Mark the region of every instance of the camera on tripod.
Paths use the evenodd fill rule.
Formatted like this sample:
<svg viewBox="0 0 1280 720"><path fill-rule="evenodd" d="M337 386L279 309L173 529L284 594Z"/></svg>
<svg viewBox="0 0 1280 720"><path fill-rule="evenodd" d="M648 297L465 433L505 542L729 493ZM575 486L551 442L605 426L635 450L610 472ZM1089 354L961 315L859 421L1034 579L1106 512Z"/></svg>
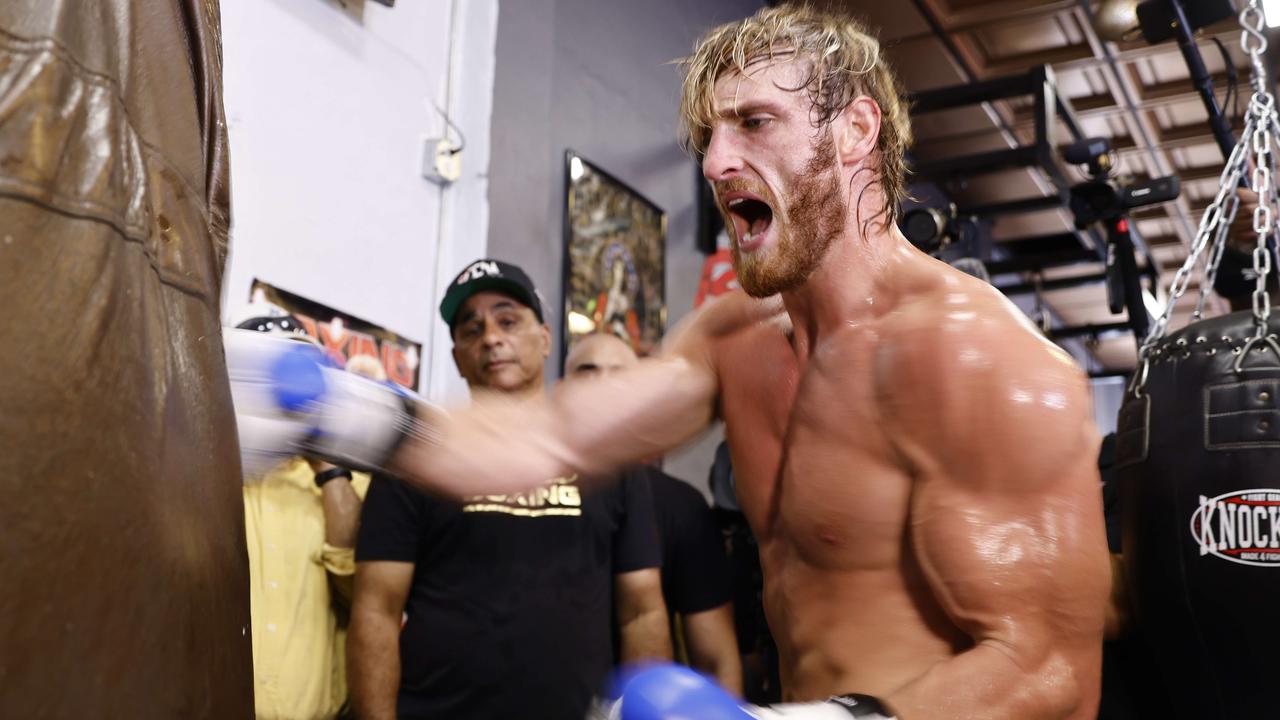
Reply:
<svg viewBox="0 0 1280 720"><path fill-rule="evenodd" d="M1128 220L1128 210L1177 199L1180 192L1179 178L1174 175L1154 178L1138 183L1120 184L1111 178L1114 156L1109 140L1105 138L1085 138L1063 149L1063 158L1066 162L1086 166L1091 179L1070 188L1070 205L1076 228L1082 230L1095 223L1101 223L1106 233L1106 283L1109 309L1115 315L1127 309L1135 331L1140 337L1146 333L1147 313ZM1153 287L1157 277L1155 268L1148 267Z"/></svg>
<svg viewBox="0 0 1280 720"><path fill-rule="evenodd" d="M1077 229L1083 229L1098 221L1114 225L1132 209L1174 200L1180 195L1180 185L1178 176L1166 176L1148 179L1142 182L1121 185L1111 178L1114 155L1108 138L1086 138L1065 147L1061 154L1067 163L1086 166L1091 179L1070 188L1070 206Z"/></svg>

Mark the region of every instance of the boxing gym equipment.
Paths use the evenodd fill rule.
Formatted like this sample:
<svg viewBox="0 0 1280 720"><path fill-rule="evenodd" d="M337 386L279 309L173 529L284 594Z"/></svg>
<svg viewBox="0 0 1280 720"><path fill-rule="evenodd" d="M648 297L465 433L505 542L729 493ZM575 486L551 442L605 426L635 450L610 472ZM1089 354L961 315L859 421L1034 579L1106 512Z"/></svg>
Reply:
<svg viewBox="0 0 1280 720"><path fill-rule="evenodd" d="M1041 65L1024 74L911 94L912 115L950 110L979 103L1030 95L1034 101L1035 142L1007 149L913 163L914 179L924 182L958 176L970 176L1023 167L1038 167L1055 188L1055 194L950 209L914 211L903 218L902 230L918 245L942 236L957 224L954 218L983 218L1060 208L1072 211L1077 231L998 243L1003 254L986 263L990 276L1027 272L1039 274L1047 267L1084 262L1106 262L1108 272L1029 283L997 285L1006 296L1088 284L1107 283L1112 313L1127 313L1127 321L1110 325L1050 328L1049 336L1058 339L1130 329L1138 338L1145 337L1149 323L1142 285L1144 275L1154 285L1157 267L1145 242L1135 234L1127 219L1128 210L1177 198L1178 178L1168 176L1137 185L1122 185L1110 177L1110 141L1085 136L1069 100L1060 94L1051 68ZM1061 157L1064 162L1088 166L1090 180L1072 185L1059 162L1059 139L1055 137L1059 124L1072 136ZM1028 248L1025 254L1013 248Z"/></svg>
<svg viewBox="0 0 1280 720"><path fill-rule="evenodd" d="M1063 149L1063 157L1068 163L1086 165L1090 180L1071 187L1070 204L1076 228L1082 230L1098 222L1106 231L1106 264L1105 279L1110 313L1117 314L1129 309L1130 323L1137 337L1143 337L1148 329L1148 315L1142 297L1142 290L1128 215L1129 210L1176 199L1181 189L1177 176L1157 177L1141 183L1121 185L1111 179L1112 155L1110 141L1105 138L1086 138Z"/></svg>
<svg viewBox="0 0 1280 720"><path fill-rule="evenodd" d="M954 203L945 208L926 207L913 209L904 214L899 224L901 232L916 247L926 252L932 253L949 242L961 233L956 207Z"/></svg>
<svg viewBox="0 0 1280 720"><path fill-rule="evenodd" d="M1141 33L1137 12L1137 6L1140 0L1103 0L1094 13L1093 26L1100 39L1115 42L1120 42L1133 39Z"/></svg>
<svg viewBox="0 0 1280 720"><path fill-rule="evenodd" d="M1264 622L1280 593L1280 405L1280 318L1273 317L1265 280L1273 265L1275 226L1280 200L1274 180L1280 137L1274 98L1268 88L1263 57L1267 43L1259 0L1250 0L1240 15L1242 46L1253 66L1253 89L1240 142L1233 147L1220 179L1218 193L1201 220L1189 256L1172 281L1170 301L1139 348L1139 360L1118 419L1117 465L1123 511L1126 578L1138 629L1151 647L1179 718L1258 718L1275 716L1270 689L1280 670L1273 648L1280 636L1274 623ZM1205 290L1213 286L1240 201L1236 188L1242 182L1259 195L1252 219L1257 239L1251 256L1255 279L1250 310L1202 320ZM1203 277L1192 323L1178 332L1167 332L1173 311L1195 273Z"/></svg>
<svg viewBox="0 0 1280 720"><path fill-rule="evenodd" d="M1116 42L1133 39L1140 35L1148 44L1157 44L1175 38L1190 73L1191 79L1209 115L1208 122L1224 157L1229 155L1234 144L1229 123L1218 107L1211 80L1193 36L1196 30L1232 16L1235 11L1230 0L1104 0L1092 16L1092 25L1100 38Z"/></svg>
<svg viewBox="0 0 1280 720"><path fill-rule="evenodd" d="M383 469L403 439L409 434L426 432L415 416L416 401L392 383L376 381L343 371L328 361L321 350L313 345L245 329L228 328L224 330L224 345L240 442L243 471L247 477L257 476L287 457L301 454L322 458L344 467L359 469Z"/></svg>
<svg viewBox="0 0 1280 720"><path fill-rule="evenodd" d="M825 702L780 705L769 707L743 706L712 681L683 666L667 664L658 664L637 672L625 682L621 697L597 720L671 720L675 718L696 718L700 720L874 720L894 720L890 714L876 698L860 695L849 695L832 698Z"/></svg>

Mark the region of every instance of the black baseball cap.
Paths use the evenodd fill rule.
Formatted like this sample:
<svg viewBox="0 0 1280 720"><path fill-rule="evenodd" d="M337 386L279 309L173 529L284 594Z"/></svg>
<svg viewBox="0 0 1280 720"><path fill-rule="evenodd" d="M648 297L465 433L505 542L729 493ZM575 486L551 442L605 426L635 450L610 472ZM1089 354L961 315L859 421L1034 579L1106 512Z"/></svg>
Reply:
<svg viewBox="0 0 1280 720"><path fill-rule="evenodd" d="M480 259L468 265L450 284L440 305L441 316L452 330L459 310L464 302L475 293L488 290L500 292L509 296L527 306L532 310L540 322L545 323L542 304L534 284L525 272L518 266L495 259Z"/></svg>

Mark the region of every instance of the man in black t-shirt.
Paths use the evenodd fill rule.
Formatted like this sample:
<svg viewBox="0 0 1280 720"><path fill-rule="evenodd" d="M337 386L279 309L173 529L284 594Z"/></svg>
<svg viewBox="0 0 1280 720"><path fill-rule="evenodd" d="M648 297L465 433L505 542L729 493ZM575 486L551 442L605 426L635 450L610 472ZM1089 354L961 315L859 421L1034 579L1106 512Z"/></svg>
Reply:
<svg viewBox="0 0 1280 720"><path fill-rule="evenodd" d="M574 720L585 716L593 695L601 691L613 661L610 617L618 617L622 660L671 657L658 567L660 560L647 477L633 472L617 483L579 483L577 478L562 478L544 487L513 495L470 497L458 502L427 496L390 477L375 477L365 501L356 552L357 574L348 647L350 691L357 716L365 720L392 718L527 718L531 720ZM456 366L474 392L500 392L517 397L543 392L543 363L550 350L550 337L533 284L517 266L483 259L465 268L446 293L440 311L452 330Z"/></svg>
<svg viewBox="0 0 1280 720"><path fill-rule="evenodd" d="M678 655L692 667L716 679L722 687L738 696L742 694L742 669L735 632L732 598L732 580L723 536L704 497L691 485L648 465L632 470L647 477L653 494L654 510L662 552L662 592L668 609L673 615L673 633ZM566 374L570 376L606 373L636 363L637 358L630 345L613 335L596 334L581 338L566 360Z"/></svg>

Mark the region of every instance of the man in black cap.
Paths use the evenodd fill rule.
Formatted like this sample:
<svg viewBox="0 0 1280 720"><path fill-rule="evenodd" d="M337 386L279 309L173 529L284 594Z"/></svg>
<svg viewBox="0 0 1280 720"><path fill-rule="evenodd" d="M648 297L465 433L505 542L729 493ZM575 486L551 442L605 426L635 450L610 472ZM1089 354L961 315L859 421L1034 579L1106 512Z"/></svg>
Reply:
<svg viewBox="0 0 1280 720"><path fill-rule="evenodd" d="M545 321L541 299L532 282L520 267L496 260L478 260L465 268L449 286L440 305L441 316L450 327L454 342L453 355L457 368L473 392L495 391L517 395L537 394L543 390L543 367L551 349L550 331Z"/></svg>
<svg viewBox="0 0 1280 720"><path fill-rule="evenodd" d="M357 575L349 641L349 683L355 710L362 719L435 717L560 719L585 717L592 696L601 690L614 658L610 618L615 612L620 626L619 654L623 660L671 657L666 612L661 593L660 558L649 488L642 477L624 476L621 483L592 483L593 493L582 493L576 476L559 479L542 488L520 494L475 497L456 503L430 497L392 478L377 475L366 498L357 545ZM453 358L473 393L494 392L532 398L543 392L543 365L552 345L540 298L524 271L498 260L478 260L465 268L447 289L440 308L454 340Z"/></svg>

